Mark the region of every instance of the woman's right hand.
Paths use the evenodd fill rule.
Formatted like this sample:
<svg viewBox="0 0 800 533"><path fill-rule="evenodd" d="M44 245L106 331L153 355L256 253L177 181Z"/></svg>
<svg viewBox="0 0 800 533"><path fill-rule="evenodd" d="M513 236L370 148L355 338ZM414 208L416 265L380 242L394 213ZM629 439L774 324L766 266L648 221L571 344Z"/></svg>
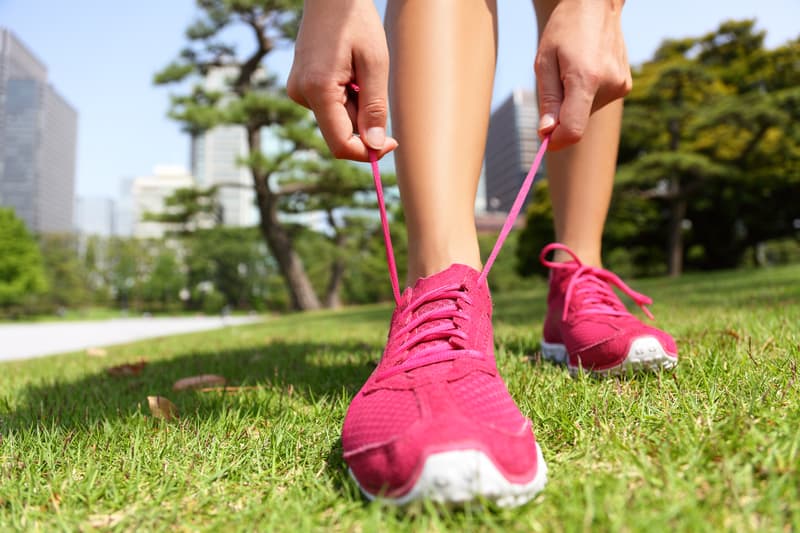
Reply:
<svg viewBox="0 0 800 533"><path fill-rule="evenodd" d="M380 157L397 148L397 142L386 134L388 107L388 86L389 56L385 33L378 13L371 0L306 0L299 33L296 43L294 60L287 84L289 98L313 111L325 140L334 156L341 159L369 161L368 147L375 150ZM359 87L358 98L353 100L352 83Z"/></svg>

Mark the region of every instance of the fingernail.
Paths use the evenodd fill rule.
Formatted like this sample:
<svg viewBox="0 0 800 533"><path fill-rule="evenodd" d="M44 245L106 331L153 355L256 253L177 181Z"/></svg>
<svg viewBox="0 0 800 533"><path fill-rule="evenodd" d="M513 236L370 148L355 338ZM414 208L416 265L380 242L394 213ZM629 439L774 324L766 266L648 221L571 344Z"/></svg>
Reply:
<svg viewBox="0 0 800 533"><path fill-rule="evenodd" d="M555 119L553 115L549 113L542 115L539 124L539 129L542 130L547 129L551 127L555 124Z"/></svg>
<svg viewBox="0 0 800 533"><path fill-rule="evenodd" d="M385 129L378 127L374 127L368 129L366 133L366 140L368 145L372 148L377 150L382 148L385 142Z"/></svg>

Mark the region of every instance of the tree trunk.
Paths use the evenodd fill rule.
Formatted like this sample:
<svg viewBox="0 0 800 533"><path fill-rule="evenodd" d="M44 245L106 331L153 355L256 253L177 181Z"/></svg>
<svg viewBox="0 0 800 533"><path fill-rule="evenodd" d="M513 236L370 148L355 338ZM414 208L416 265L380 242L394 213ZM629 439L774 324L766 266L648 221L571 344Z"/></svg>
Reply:
<svg viewBox="0 0 800 533"><path fill-rule="evenodd" d="M683 222L687 209L687 199L682 195L680 176L673 176L669 178L668 193L670 200L670 219L668 231L668 274L672 277L681 276L683 264ZM672 119L669 124L670 140L670 150L677 153L680 140L680 125L677 119Z"/></svg>
<svg viewBox="0 0 800 533"><path fill-rule="evenodd" d="M671 199L670 204L670 216L668 240L668 272L671 277L681 276L683 264L683 221L685 217L687 209L687 200L681 195L680 186L680 180L677 176L670 178L669 190Z"/></svg>
<svg viewBox="0 0 800 533"><path fill-rule="evenodd" d="M346 244L347 239L346 235L337 224L334 214L332 209L327 209L326 212L328 222L334 232L335 255L331 265L329 281L325 298L325 306L328 308L337 309L342 306L340 294L346 268L345 262L341 254Z"/></svg>
<svg viewBox="0 0 800 533"><path fill-rule="evenodd" d="M321 305L306 272L301 259L295 250L291 237L285 227L277 219L277 196L270 191L266 176L257 168L251 167L256 191L256 196L260 217L260 229L268 247L277 263L290 295L293 309L298 310L313 310L320 309ZM249 149L251 154L261 150L260 131L248 129L248 139Z"/></svg>
<svg viewBox="0 0 800 533"><path fill-rule="evenodd" d="M261 215L260 229L270 250L277 262L290 294L293 310L313 310L322 308L320 302L308 277L301 259L294 249L291 238L285 228L274 218L267 213L265 214L261 207L261 200L259 200Z"/></svg>
<svg viewBox="0 0 800 533"><path fill-rule="evenodd" d="M326 293L325 302L325 306L328 308L337 309L342 307L341 297L340 294L346 268L344 262L341 258L335 258L331 266L331 270L329 282Z"/></svg>

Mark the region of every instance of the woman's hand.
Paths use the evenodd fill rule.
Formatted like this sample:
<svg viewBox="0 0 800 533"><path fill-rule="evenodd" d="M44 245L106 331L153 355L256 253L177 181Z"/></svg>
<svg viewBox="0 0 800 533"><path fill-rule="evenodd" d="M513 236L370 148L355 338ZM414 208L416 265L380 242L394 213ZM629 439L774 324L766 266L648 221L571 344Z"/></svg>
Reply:
<svg viewBox="0 0 800 533"><path fill-rule="evenodd" d="M397 147L397 141L385 135L388 109L388 84L389 58L386 38L379 15L371 0L306 0L303 17L295 49L295 55L287 86L288 95L295 101L313 111L325 140L336 158L369 161L368 147L377 151L379 158ZM356 99L350 88L354 82L360 89Z"/></svg>
<svg viewBox="0 0 800 533"><path fill-rule="evenodd" d="M557 150L578 142L583 136L591 113L612 101L623 97L631 90L632 82L620 21L622 0L561 0L554 8L541 35L535 65L540 114L539 135L552 134L550 149Z"/></svg>

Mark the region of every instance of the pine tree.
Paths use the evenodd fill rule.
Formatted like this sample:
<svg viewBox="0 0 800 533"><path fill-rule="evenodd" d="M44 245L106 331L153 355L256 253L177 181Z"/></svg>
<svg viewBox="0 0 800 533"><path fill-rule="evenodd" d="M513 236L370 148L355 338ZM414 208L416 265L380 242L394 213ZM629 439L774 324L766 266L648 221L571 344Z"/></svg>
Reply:
<svg viewBox="0 0 800 533"><path fill-rule="evenodd" d="M340 224L345 217L333 215L335 210L361 203L359 193L370 188L369 176L347 163L335 160L325 145L309 112L288 99L283 88L266 71L262 61L273 51L290 43L296 36L302 2L298 0L197 0L202 15L185 31L189 44L179 57L155 76L157 85L192 81L193 85L188 93L172 97L171 117L181 122L188 133L196 135L219 125L239 125L245 128L249 153L242 162L252 174L260 220L259 227L286 283L294 309L318 309L322 304L311 283L294 241L294 233L284 214L319 210L327 215L335 240L342 236ZM224 41L232 28L245 29L253 39L255 48L249 53L241 57L233 45ZM215 69L229 73L226 91L210 91L203 87L202 78ZM331 287L338 293L342 271L336 264L331 269ZM268 154L262 149L266 141L280 148ZM337 302L329 292L325 299L330 305Z"/></svg>

